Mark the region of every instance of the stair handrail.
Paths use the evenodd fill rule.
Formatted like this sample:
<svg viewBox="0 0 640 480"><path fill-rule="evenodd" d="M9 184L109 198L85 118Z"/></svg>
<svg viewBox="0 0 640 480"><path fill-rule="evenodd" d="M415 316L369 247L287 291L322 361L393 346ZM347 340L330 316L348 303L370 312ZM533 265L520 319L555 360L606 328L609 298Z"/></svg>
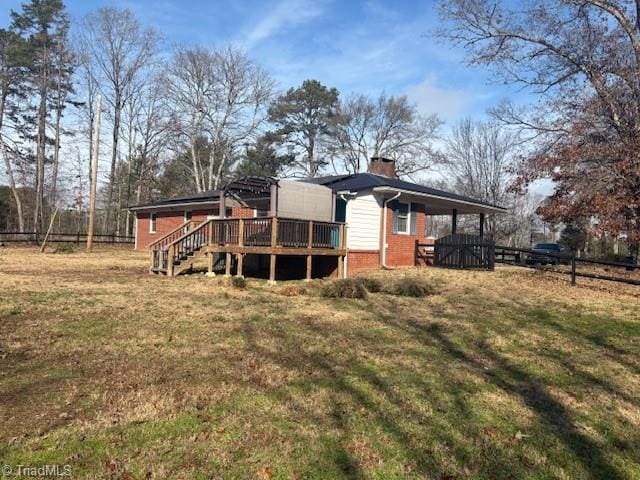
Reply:
<svg viewBox="0 0 640 480"><path fill-rule="evenodd" d="M187 228L193 224L197 224L200 222L193 220L189 220L167 233L163 236L155 240L148 245L147 248L152 250L156 249L155 246L165 240L172 235L183 229ZM158 247L162 249L162 246ZM192 229L187 231L192 231Z"/></svg>
<svg viewBox="0 0 640 480"><path fill-rule="evenodd" d="M200 231L208 227L215 219L208 219L172 242L167 247L168 254L167 257L167 276L173 276L174 272L174 263L176 256L181 255L180 250L176 251L180 244L190 237L196 236ZM209 239L205 237L205 240L208 244ZM203 244L198 246L201 247L205 245Z"/></svg>
<svg viewBox="0 0 640 480"><path fill-rule="evenodd" d="M219 219L208 219L202 222L194 228L190 230L167 245L167 247L171 246L175 246L181 241L203 228L207 225Z"/></svg>

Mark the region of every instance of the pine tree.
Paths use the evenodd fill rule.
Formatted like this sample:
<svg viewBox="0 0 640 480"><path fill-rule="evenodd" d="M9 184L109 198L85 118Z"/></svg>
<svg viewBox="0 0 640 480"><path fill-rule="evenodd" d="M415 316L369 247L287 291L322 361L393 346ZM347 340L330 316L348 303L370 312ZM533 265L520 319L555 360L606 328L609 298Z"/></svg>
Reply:
<svg viewBox="0 0 640 480"><path fill-rule="evenodd" d="M44 189L46 153L47 143L52 143L47 137L47 123L50 112L49 100L51 92L55 90L55 52L61 50L61 44L65 44L68 35L69 21L62 0L33 0L23 5L21 12L12 11L12 29L24 37L27 43L30 58L29 77L37 102L35 118L28 115L24 118L35 121L36 133L35 137L36 149L35 197L33 223L36 233L44 226Z"/></svg>

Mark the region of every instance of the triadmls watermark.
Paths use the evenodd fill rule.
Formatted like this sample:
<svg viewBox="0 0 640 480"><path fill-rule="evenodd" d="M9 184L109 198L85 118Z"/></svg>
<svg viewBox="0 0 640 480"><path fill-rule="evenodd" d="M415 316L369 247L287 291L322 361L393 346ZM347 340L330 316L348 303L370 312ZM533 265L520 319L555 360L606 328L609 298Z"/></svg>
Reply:
<svg viewBox="0 0 640 480"><path fill-rule="evenodd" d="M62 465L55 464L35 466L18 464L14 465L2 464L4 465L0 465L0 472L2 478L13 477L34 477L38 478L47 477L71 477L72 473L71 465L66 464Z"/></svg>

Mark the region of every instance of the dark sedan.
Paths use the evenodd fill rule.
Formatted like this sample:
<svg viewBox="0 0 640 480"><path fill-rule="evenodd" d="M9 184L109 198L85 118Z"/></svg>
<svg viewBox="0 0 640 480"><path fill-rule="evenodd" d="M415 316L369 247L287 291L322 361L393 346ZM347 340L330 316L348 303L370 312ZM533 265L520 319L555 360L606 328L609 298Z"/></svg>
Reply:
<svg viewBox="0 0 640 480"><path fill-rule="evenodd" d="M570 263L571 253L568 249L561 245L554 243L539 243L534 246L531 253L527 256L526 263L530 265L534 265L538 264L543 265L549 264L554 265L563 264L567 265Z"/></svg>

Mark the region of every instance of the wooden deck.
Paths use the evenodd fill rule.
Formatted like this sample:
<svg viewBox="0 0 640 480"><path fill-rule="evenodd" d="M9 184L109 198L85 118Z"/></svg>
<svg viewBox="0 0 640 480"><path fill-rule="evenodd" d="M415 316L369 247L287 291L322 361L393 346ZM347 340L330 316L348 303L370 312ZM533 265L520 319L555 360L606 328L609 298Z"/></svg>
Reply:
<svg viewBox="0 0 640 480"><path fill-rule="evenodd" d="M230 275L233 257L235 257L236 275L243 275L244 256L249 254L270 255L269 280L274 281L276 277L277 256L286 255L306 256L306 278L310 279L312 275L312 260L314 256L335 256L338 260L338 275L341 279L344 275L345 237L344 223L324 222L274 217L261 217L259 218L237 218L211 219L200 223L189 221L149 245L151 253L151 266L149 270L153 273L174 276L192 266L196 259L206 255L208 259L208 271L212 274L215 268L214 263L219 254L224 254L224 262L225 274Z"/></svg>

